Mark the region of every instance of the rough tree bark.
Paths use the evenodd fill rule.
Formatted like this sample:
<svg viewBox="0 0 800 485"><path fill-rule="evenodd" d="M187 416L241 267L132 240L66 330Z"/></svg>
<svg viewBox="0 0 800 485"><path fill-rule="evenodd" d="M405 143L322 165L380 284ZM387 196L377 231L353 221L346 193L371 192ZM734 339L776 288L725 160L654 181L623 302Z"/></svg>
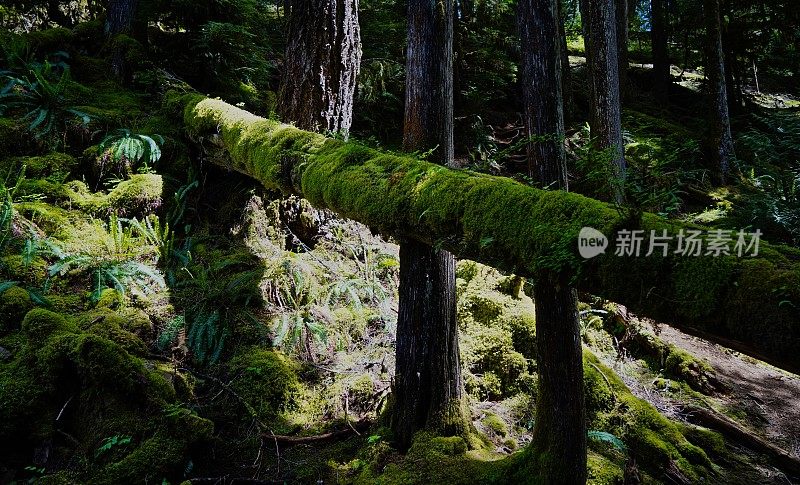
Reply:
<svg viewBox="0 0 800 485"><path fill-rule="evenodd" d="M360 68L361 52L360 31L358 19L358 0L291 0L288 27L288 37L285 59L286 66L278 96L277 110L284 121L293 123L302 128L314 131L337 133L346 138L352 123L352 108L357 76Z"/></svg>
<svg viewBox="0 0 800 485"><path fill-rule="evenodd" d="M719 171L721 180L724 185L730 170L730 164L735 155L731 132L726 81L721 33L720 10L719 0L704 0L703 5L706 24L707 46L707 81L709 97L709 111L711 116L708 135L706 141L712 161Z"/></svg>
<svg viewBox="0 0 800 485"><path fill-rule="evenodd" d="M408 238L400 240L400 260L399 305L396 342L396 370L393 394L392 428L397 445L404 451L410 446L415 432L429 428L439 434L469 436L470 420L465 403L459 356L455 287L455 260L451 253ZM406 88L403 148L407 151L432 150L429 160L444 165L451 165L454 157L453 136L453 0L409 0L408 5L408 41L406 67Z"/></svg>
<svg viewBox="0 0 800 485"><path fill-rule="evenodd" d="M561 59L559 41L559 19L556 12L556 3L551 0L521 0L518 5L518 23L522 53L520 75L522 86L524 110L523 120L527 134L532 141L527 146L529 176L537 180L546 187L566 190L568 186L566 174L566 161L563 144L564 126L562 102L561 67Z"/></svg>
<svg viewBox="0 0 800 485"><path fill-rule="evenodd" d="M106 37L113 42L116 36L130 34L135 17L138 4L138 0L111 0L109 3L104 27L105 31ZM124 81L128 80L129 74L129 67L126 61L127 50L124 43L115 43L112 47L111 69L114 75Z"/></svg>
<svg viewBox="0 0 800 485"><path fill-rule="evenodd" d="M583 380L582 351L580 341L576 290L568 284L568 277L557 273L544 272L534 278L533 289L536 313L538 389L534 435L530 450L539 475L545 483L584 484L587 478L587 445ZM561 97L559 29L560 19L557 13L557 0L521 0L517 7L522 57L520 75L523 86L524 118L527 134L535 141L528 144L528 156L535 175L543 186L567 191L568 183L563 139L564 127Z"/></svg>
<svg viewBox="0 0 800 485"><path fill-rule="evenodd" d="M588 34L587 59L592 100L590 119L591 134L594 147L610 164L610 179L614 200L621 204L624 200L624 189L626 169L621 123L621 112L616 24L616 12L613 0L584 0L587 4L585 8L589 21Z"/></svg>
<svg viewBox="0 0 800 485"><path fill-rule="evenodd" d="M628 4L627 0L615 0L616 28L616 34L618 69L618 74L621 96L622 98L626 98L630 89L628 83L628 78L627 74L629 65L628 49L629 27L629 23Z"/></svg>
<svg viewBox="0 0 800 485"><path fill-rule="evenodd" d="M651 38L653 58L653 93L657 100L661 102L666 102L668 98L670 82L670 66L668 55L666 26L667 20L665 8L665 0L651 0Z"/></svg>
<svg viewBox="0 0 800 485"><path fill-rule="evenodd" d="M569 55L565 27L566 19L565 6L562 0L558 0L558 11L559 19L558 26L559 30L561 70L561 94L565 121L571 120L574 114L575 109L571 86L572 84L572 75L569 60Z"/></svg>

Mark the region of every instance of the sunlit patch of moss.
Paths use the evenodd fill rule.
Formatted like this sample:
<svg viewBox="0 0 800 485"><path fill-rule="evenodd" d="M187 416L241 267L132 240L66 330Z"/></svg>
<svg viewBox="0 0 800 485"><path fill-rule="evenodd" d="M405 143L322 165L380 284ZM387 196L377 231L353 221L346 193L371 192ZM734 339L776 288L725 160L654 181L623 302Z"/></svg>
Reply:
<svg viewBox="0 0 800 485"><path fill-rule="evenodd" d="M258 418L267 420L275 418L282 410L291 405L292 396L298 389L297 369L296 364L279 352L253 347L239 350L229 363L231 373L240 376L233 382L232 387L252 409ZM250 419L251 415L243 418Z"/></svg>
<svg viewBox="0 0 800 485"><path fill-rule="evenodd" d="M685 427L668 419L661 414L649 403L633 395L621 379L589 352L584 352L584 371L587 378L587 406L591 420L591 428L610 432L622 439L641 467L657 476L667 467L673 465L692 482L714 476L714 466L705 452L687 439Z"/></svg>

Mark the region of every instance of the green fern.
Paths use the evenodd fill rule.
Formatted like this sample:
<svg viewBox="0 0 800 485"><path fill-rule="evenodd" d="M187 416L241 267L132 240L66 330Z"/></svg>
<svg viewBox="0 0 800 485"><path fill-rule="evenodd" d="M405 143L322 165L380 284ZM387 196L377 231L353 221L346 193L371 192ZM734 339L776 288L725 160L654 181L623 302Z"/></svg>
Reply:
<svg viewBox="0 0 800 485"><path fill-rule="evenodd" d="M159 135L146 135L134 133L130 130L126 129L120 129L115 132L105 137L99 146L101 152L110 155L115 162L130 162L133 166L143 162L142 170L145 171L149 170L149 165L156 163L161 157L162 153L159 145L164 145L164 138Z"/></svg>
<svg viewBox="0 0 800 485"><path fill-rule="evenodd" d="M610 433L601 431L593 430L588 431L588 439L604 443L609 444L618 450L624 453L627 453L627 448L623 441L614 435Z"/></svg>

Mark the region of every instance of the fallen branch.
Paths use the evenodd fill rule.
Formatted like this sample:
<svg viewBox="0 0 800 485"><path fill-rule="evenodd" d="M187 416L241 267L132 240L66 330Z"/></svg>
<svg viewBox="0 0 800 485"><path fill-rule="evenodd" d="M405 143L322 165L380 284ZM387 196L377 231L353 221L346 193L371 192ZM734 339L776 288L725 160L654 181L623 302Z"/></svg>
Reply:
<svg viewBox="0 0 800 485"><path fill-rule="evenodd" d="M712 411L694 406L685 406L683 410L688 420L717 430L735 440L754 450L765 454L782 470L796 476L800 476L800 459L791 455L784 450L770 443L746 430L730 419Z"/></svg>
<svg viewBox="0 0 800 485"><path fill-rule="evenodd" d="M288 446L292 446L302 444L315 444L333 441L347 437L351 435L367 431L373 423L368 420L361 420L354 423L350 423L350 427L344 429L321 434L312 436L291 436L285 435L261 434L266 439L272 439L278 444L283 444Z"/></svg>

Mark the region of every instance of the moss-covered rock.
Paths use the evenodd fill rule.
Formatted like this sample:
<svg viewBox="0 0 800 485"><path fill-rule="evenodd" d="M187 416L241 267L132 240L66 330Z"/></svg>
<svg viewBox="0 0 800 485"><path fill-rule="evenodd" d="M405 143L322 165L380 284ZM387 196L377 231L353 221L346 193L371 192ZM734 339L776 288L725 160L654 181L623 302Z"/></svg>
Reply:
<svg viewBox="0 0 800 485"><path fill-rule="evenodd" d="M260 419L272 419L282 410L291 405L292 397L298 388L297 367L290 359L278 352L255 347L241 349L232 359L228 365L231 375L238 376L231 385L232 389L248 404ZM252 418L245 415L245 419ZM241 417L241 412L236 413Z"/></svg>
<svg viewBox="0 0 800 485"><path fill-rule="evenodd" d="M18 286L13 286L0 293L0 335L18 328L23 318L34 305L27 290Z"/></svg>

